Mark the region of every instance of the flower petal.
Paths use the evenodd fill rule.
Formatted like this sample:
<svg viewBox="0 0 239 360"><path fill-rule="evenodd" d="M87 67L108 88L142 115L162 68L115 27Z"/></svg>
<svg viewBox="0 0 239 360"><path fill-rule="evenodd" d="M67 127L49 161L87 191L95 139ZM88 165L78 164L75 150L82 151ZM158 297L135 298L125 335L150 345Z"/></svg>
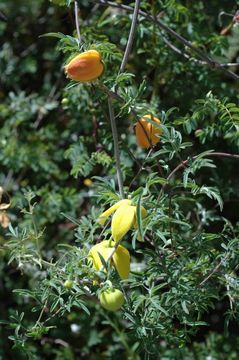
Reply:
<svg viewBox="0 0 239 360"><path fill-rule="evenodd" d="M114 265L121 279L126 279L129 277L130 267L130 255L128 250L124 247L120 245L118 245L117 249L114 255L113 254L113 259Z"/></svg>
<svg viewBox="0 0 239 360"><path fill-rule="evenodd" d="M135 220L135 206L125 205L124 206L120 206L116 211L112 219L111 227L113 239L117 242L121 240L126 233L130 230L134 224Z"/></svg>
<svg viewBox="0 0 239 360"><path fill-rule="evenodd" d="M104 212L101 214L98 220L101 225L105 225L104 224L107 218L108 217L120 207L123 205L131 205L131 200L125 199L119 201Z"/></svg>
<svg viewBox="0 0 239 360"><path fill-rule="evenodd" d="M99 253L106 261L109 256L112 250L109 246L109 241L105 240L93 246L90 250L88 255L88 259L91 261L92 261L93 266L98 272L102 267L103 265L100 258Z"/></svg>
<svg viewBox="0 0 239 360"><path fill-rule="evenodd" d="M113 241L106 240L93 246L90 250L88 256L88 260L92 262L92 267L97 271L101 270L103 265L99 253L103 257L106 262L111 253L113 248L117 244ZM128 250L124 247L119 244L113 256L111 265L115 267L121 279L126 279L129 277L130 267L130 255Z"/></svg>

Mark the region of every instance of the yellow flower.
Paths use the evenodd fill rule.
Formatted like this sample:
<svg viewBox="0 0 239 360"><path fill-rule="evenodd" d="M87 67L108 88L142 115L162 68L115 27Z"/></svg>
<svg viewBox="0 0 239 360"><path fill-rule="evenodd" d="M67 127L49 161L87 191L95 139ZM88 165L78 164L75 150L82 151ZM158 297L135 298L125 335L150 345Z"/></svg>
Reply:
<svg viewBox="0 0 239 360"><path fill-rule="evenodd" d="M121 240L130 229L134 227L136 220L136 207L131 205L126 205L119 207L114 214L112 218L111 227L112 235L113 239L117 242Z"/></svg>
<svg viewBox="0 0 239 360"><path fill-rule="evenodd" d="M124 199L119 201L104 212L100 215L99 220L100 224L103 226L107 218L121 206L126 205L131 205L131 201L126 199Z"/></svg>
<svg viewBox="0 0 239 360"><path fill-rule="evenodd" d="M132 206L132 201L127 199L119 201L101 214L99 218L99 221L103 226L108 216L114 213L112 219L111 226L112 236L115 242L119 242L131 228L137 228L136 206ZM144 207L141 206L141 213L142 219L148 214Z"/></svg>
<svg viewBox="0 0 239 360"><path fill-rule="evenodd" d="M92 262L92 264L95 270L99 271L103 266L99 253L105 261L107 261L115 245L115 241L105 240L93 246L89 252L88 257ZM129 277L130 267L130 255L128 250L124 247L119 244L112 258L111 263L116 269L121 279L126 279Z"/></svg>

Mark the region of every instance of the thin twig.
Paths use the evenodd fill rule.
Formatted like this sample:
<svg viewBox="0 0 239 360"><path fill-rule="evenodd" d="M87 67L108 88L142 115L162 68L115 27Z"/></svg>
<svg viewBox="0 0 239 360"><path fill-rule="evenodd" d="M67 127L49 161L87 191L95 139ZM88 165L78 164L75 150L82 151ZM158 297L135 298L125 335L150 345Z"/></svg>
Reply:
<svg viewBox="0 0 239 360"><path fill-rule="evenodd" d="M81 36L80 32L79 19L78 13L79 11L78 2L76 1L74 1L74 5L75 21L76 28L78 40L78 46L80 45L81 41Z"/></svg>
<svg viewBox="0 0 239 360"><path fill-rule="evenodd" d="M230 287L228 283L226 285L227 293L229 300L231 310L233 310L233 304L234 300L230 293Z"/></svg>
<svg viewBox="0 0 239 360"><path fill-rule="evenodd" d="M239 63L224 63L220 64L220 67L228 67L239 66Z"/></svg>
<svg viewBox="0 0 239 360"><path fill-rule="evenodd" d="M132 107L130 107L130 112L137 122L139 122L140 125L145 136L146 136L148 143L149 141L150 147L154 147L153 146L151 139L149 135L138 116L136 110ZM106 85L101 84L102 89L107 95L120 101L124 103L125 102L124 98L119 95L116 91L110 90L105 86Z"/></svg>
<svg viewBox="0 0 239 360"><path fill-rule="evenodd" d="M214 152L210 153L204 155L210 157L212 156L219 157L225 157L239 159L239 155L235 154L226 153L220 152ZM183 167L185 167L191 159L187 160L185 160L180 164L171 172L167 178L167 181L169 181L176 171L177 171ZM197 159L200 155L195 155L197 156L193 156L192 159L193 160Z"/></svg>
<svg viewBox="0 0 239 360"><path fill-rule="evenodd" d="M123 178L120 163L120 156L118 138L118 134L116 125L114 112L112 102L112 97L108 92L108 106L112 132L114 145L114 153L116 164L117 176L120 195L120 196L123 200L124 196L123 183ZM131 27L128 40L119 72L123 72L127 63L133 43L139 9L140 4L140 0L136 0L135 5ZM117 92L116 90L116 94L117 96Z"/></svg>
<svg viewBox="0 0 239 360"><path fill-rule="evenodd" d="M59 92L57 91L61 81L61 77L59 76L55 83L52 87L49 94L45 100L46 105L49 102L56 100L59 96ZM41 111L40 110L42 109L39 109L38 115L35 122L33 124L33 128L36 129L37 129L44 118L45 117L45 113Z"/></svg>
<svg viewBox="0 0 239 360"><path fill-rule="evenodd" d="M110 220L108 220L104 226L101 232L98 237L97 243L99 243L101 240L101 238L103 234L109 225L110 224Z"/></svg>
<svg viewBox="0 0 239 360"><path fill-rule="evenodd" d="M147 161L153 150L153 148L151 148L143 161L136 174L131 181L129 185L129 191L131 187L136 179L144 168L145 164Z"/></svg>
<svg viewBox="0 0 239 360"><path fill-rule="evenodd" d="M46 337L43 337L41 340L41 344L43 344L47 343L60 345L64 347L68 347L70 346L69 343L68 343L63 340L59 338L60 339L54 339Z"/></svg>
<svg viewBox="0 0 239 360"><path fill-rule="evenodd" d="M108 95L108 103L110 119L114 144L114 152L116 164L118 183L120 195L123 200L124 196L123 183L123 178L120 165L120 157L118 141L118 135L117 130L114 113L112 104L112 100L111 96ZM136 0L135 2L135 6L132 20L131 27L128 40L119 72L123 72L128 61L129 56L132 48L134 37L136 29L137 20L139 9L140 4L140 0Z"/></svg>
<svg viewBox="0 0 239 360"><path fill-rule="evenodd" d="M149 143L151 148L153 147L151 139L148 133L140 120L137 115L136 111L131 107L130 111L133 116L140 125ZM102 90L107 94L108 98L114 98L122 102L124 102L124 99L115 91L109 89L105 86L101 84ZM142 170L141 168L140 172Z"/></svg>
<svg viewBox="0 0 239 360"><path fill-rule="evenodd" d="M182 168L185 168L189 162L190 161L197 159L197 158L202 155L196 155L189 159L182 161L168 176L166 180L167 181L166 184L163 185L161 190L159 194L159 198L160 198L166 185L176 172ZM219 152L213 152L205 154L205 156L212 157L225 157L235 159L239 159L239 155L235 154Z"/></svg>
<svg viewBox="0 0 239 360"><path fill-rule="evenodd" d="M42 317L44 313L47 308L47 301L49 300L46 300L43 306L39 316L36 322L35 326L37 326L41 321Z"/></svg>
<svg viewBox="0 0 239 360"><path fill-rule="evenodd" d="M214 274L215 273L217 272L222 265L225 260L226 259L222 259L209 274L201 281L199 285L201 286L211 278Z"/></svg>
<svg viewBox="0 0 239 360"><path fill-rule="evenodd" d="M218 22L221 27L222 25L222 19L221 21L222 16L228 16L232 18L234 17L234 14L225 12L226 11L221 11L218 16Z"/></svg>
<svg viewBox="0 0 239 360"><path fill-rule="evenodd" d="M173 217L172 210L172 196L170 192L169 197L169 230L171 241L171 248L173 253L175 253L175 243L173 233L173 226L172 221Z"/></svg>
<svg viewBox="0 0 239 360"><path fill-rule="evenodd" d="M109 264L116 251L118 247L120 242L117 242L112 249L108 257L105 262L107 265ZM103 264L102 267L101 266L100 271L103 271L105 267Z"/></svg>
<svg viewBox="0 0 239 360"><path fill-rule="evenodd" d="M111 96L108 96L108 102L109 114L112 132L113 137L114 149L114 154L116 165L117 174L118 184L120 195L120 196L123 200L124 196L123 183L123 178L120 163L120 154L119 149L118 136L115 119L114 114L114 112L112 104L112 100Z"/></svg>
<svg viewBox="0 0 239 360"><path fill-rule="evenodd" d="M125 150L132 159L138 166L140 168L142 166L144 165L138 160L130 149L128 145L129 144L123 143L124 147Z"/></svg>
<svg viewBox="0 0 239 360"><path fill-rule="evenodd" d="M136 0L135 3L133 15L130 32L129 35L126 47L123 58L120 68L120 72L124 72L125 67L128 61L129 56L132 48L135 32L136 30L137 20L139 12L140 4L140 0Z"/></svg>
<svg viewBox="0 0 239 360"><path fill-rule="evenodd" d="M190 56L186 53L181 50L170 42L166 37L163 37L163 40L167 45L170 48L175 52L178 54L182 55L184 58L194 63L201 65L206 65L207 63L206 61L200 60L197 59ZM221 62L220 67L226 67L239 66L239 63L235 62L237 63L222 63Z"/></svg>
<svg viewBox="0 0 239 360"><path fill-rule="evenodd" d="M141 10L137 13L142 16L146 19L158 25L159 27L172 36L189 48L202 60L213 69L218 69L224 72L232 78L239 81L239 76L233 72L227 69L227 64L221 64L215 60L198 48L196 47L189 41L172 29L166 25L158 18L154 17L147 13ZM134 9L127 5L119 4L106 0L92 0L95 2L103 6L109 6L125 10L133 13Z"/></svg>
<svg viewBox="0 0 239 360"><path fill-rule="evenodd" d="M108 264L112 258L116 251L119 245L119 242L117 242L112 249L112 250L107 259L106 260L107 265Z"/></svg>

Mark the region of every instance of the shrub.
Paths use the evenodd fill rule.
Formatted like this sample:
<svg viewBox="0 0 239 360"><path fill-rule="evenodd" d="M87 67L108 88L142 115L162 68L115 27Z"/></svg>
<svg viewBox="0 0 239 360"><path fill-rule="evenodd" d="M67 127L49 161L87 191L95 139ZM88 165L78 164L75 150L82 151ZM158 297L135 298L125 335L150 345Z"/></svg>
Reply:
<svg viewBox="0 0 239 360"><path fill-rule="evenodd" d="M80 1L19 1L18 6L14 2L3 0L0 5L0 29L3 45L0 51L2 81L0 112L2 123L0 131L1 186L0 190L1 258L0 358L39 359L206 359L236 359L238 352L238 214L239 189L237 165L239 158L237 73L238 29L236 17L231 23L230 13L235 14L238 1L231 5L227 1L193 2L189 6L183 1L141 1L139 14L136 2ZM100 55L101 62L96 63L97 76L75 81L66 78L64 68L78 54L88 54L89 50ZM140 133L146 136L147 146L139 147L136 138L141 118L145 120L145 114L150 114Z"/></svg>

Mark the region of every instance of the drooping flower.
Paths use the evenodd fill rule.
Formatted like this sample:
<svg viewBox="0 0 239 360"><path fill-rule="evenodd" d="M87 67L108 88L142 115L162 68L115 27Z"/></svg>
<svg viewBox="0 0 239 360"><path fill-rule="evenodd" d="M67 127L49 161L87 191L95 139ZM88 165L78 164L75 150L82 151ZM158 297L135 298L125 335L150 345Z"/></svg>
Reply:
<svg viewBox="0 0 239 360"><path fill-rule="evenodd" d="M131 200L126 199L122 199L124 200L121 200L116 203L100 215L99 220L100 224L103 225L108 217L112 214L121 206L131 205Z"/></svg>
<svg viewBox="0 0 239 360"><path fill-rule="evenodd" d="M156 124L160 124L161 123L159 119L148 114L148 115L143 116L137 123L135 128L137 144L141 147L145 149L157 144L159 141L159 136L162 132L159 128L155 126L150 122L146 119L149 119L156 123Z"/></svg>
<svg viewBox="0 0 239 360"><path fill-rule="evenodd" d="M133 228L137 228L136 206L132 205L132 201L127 199L119 201L101 214L99 218L99 222L103 225L109 216L114 213L112 219L111 226L112 236L115 242L119 242L125 235L129 230ZM141 206L141 215L143 219L147 214L147 212L143 206Z"/></svg>
<svg viewBox="0 0 239 360"><path fill-rule="evenodd" d="M116 243L113 241L105 240L93 246L90 250L88 256L89 260L92 261L92 264L95 270L98 271L102 269L103 265L101 259L101 257L107 262L108 259L113 250ZM130 267L130 256L129 251L124 247L119 244L113 255L111 261L111 265L113 265L117 271L121 279L126 279L129 277Z"/></svg>
<svg viewBox="0 0 239 360"><path fill-rule="evenodd" d="M76 81L85 82L96 80L104 71L104 66L101 60L101 56L99 52L95 50L88 50L74 57L65 67L65 72L68 77Z"/></svg>
<svg viewBox="0 0 239 360"><path fill-rule="evenodd" d="M134 227L135 222L136 218L136 207L131 205L126 205L118 208L114 214L112 218L111 227L112 235L113 239L117 242L121 240L130 229Z"/></svg>

